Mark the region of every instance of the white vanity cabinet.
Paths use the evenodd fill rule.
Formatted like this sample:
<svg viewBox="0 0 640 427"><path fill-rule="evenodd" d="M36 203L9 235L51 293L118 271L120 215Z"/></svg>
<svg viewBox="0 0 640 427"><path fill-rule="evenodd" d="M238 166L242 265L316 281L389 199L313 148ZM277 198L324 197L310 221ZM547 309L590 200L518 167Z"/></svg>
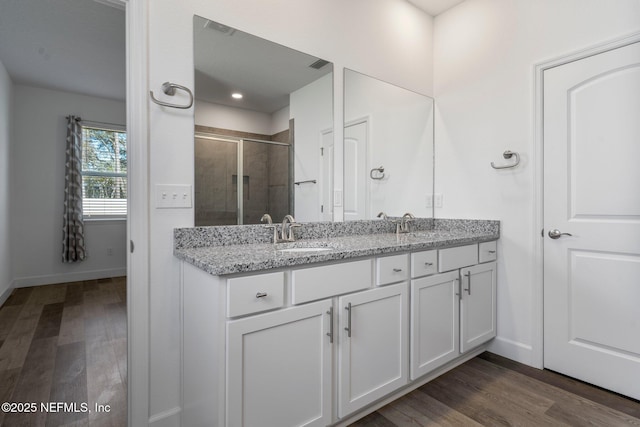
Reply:
<svg viewBox="0 0 640 427"><path fill-rule="evenodd" d="M183 361L183 393L182 426L311 426L348 425L361 413L372 410L384 400L398 396L484 350L483 345L496 334L496 273L495 242L449 248L407 252L223 276L213 276L187 263L182 263Z"/></svg>
<svg viewBox="0 0 640 427"><path fill-rule="evenodd" d="M338 301L339 321L339 336L338 351L339 357L338 383L339 406L337 415L341 418L371 403L405 385L408 381L407 356L408 312L408 282L403 282L398 284L382 287L340 297Z"/></svg>
<svg viewBox="0 0 640 427"><path fill-rule="evenodd" d="M467 352L490 340L496 336L496 262L486 262L478 264L479 260L496 260L495 242L489 242L438 250L438 270L445 273L411 279L411 379L415 380Z"/></svg>
<svg viewBox="0 0 640 427"><path fill-rule="evenodd" d="M496 262L490 262L460 269L462 289L460 301L460 352L463 353L495 337L497 332L496 327Z"/></svg>
<svg viewBox="0 0 640 427"><path fill-rule="evenodd" d="M459 303L458 299L459 287L459 271L455 271L411 280L411 379L414 380L434 370L459 356Z"/></svg>
<svg viewBox="0 0 640 427"><path fill-rule="evenodd" d="M226 426L325 426L331 423L332 347L329 338L331 299L227 322L227 385Z"/></svg>

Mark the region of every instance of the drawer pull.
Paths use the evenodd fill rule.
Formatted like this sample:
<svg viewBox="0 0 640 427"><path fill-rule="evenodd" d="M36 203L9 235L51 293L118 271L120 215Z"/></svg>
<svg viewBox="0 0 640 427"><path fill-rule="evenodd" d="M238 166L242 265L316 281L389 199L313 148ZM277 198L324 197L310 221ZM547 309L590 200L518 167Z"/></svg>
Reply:
<svg viewBox="0 0 640 427"><path fill-rule="evenodd" d="M431 262L425 262L425 264L424 262L425 266L431 266L434 264Z"/></svg>
<svg viewBox="0 0 640 427"><path fill-rule="evenodd" d="M488 253L493 254L497 253L496 252L495 250L489 250Z"/></svg>
<svg viewBox="0 0 640 427"><path fill-rule="evenodd" d="M265 292L259 292L256 294L256 298L263 298L267 296L268 294Z"/></svg>
<svg viewBox="0 0 640 427"><path fill-rule="evenodd" d="M398 268L393 268L393 271L396 272L402 272L402 269Z"/></svg>

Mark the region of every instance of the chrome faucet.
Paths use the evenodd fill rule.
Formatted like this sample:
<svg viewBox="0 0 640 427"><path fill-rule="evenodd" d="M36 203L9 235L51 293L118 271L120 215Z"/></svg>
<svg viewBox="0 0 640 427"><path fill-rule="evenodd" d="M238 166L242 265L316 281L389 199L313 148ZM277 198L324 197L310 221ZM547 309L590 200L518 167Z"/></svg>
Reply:
<svg viewBox="0 0 640 427"><path fill-rule="evenodd" d="M265 222L266 221L268 225L269 225L273 224L272 217L267 213L266 213L261 217L260 221L263 222Z"/></svg>
<svg viewBox="0 0 640 427"><path fill-rule="evenodd" d="M377 216L379 218L383 218L385 220L389 219L388 218L388 217L385 213L381 211Z"/></svg>
<svg viewBox="0 0 640 427"><path fill-rule="evenodd" d="M295 237L293 231L293 227L299 227L302 225L297 223L292 215L286 215L283 219L280 234L281 232L281 238L277 241L282 242L291 242L295 241Z"/></svg>
<svg viewBox="0 0 640 427"><path fill-rule="evenodd" d="M409 213L405 213L401 219L399 226L397 229L398 232L403 233L409 233L410 229L409 225L415 218L414 214Z"/></svg>
<svg viewBox="0 0 640 427"><path fill-rule="evenodd" d="M277 224L273 224L272 217L267 213L266 213L261 217L260 221L262 222L266 222L265 227L274 229L273 230L273 244L277 243L278 239L278 233L277 228L278 228Z"/></svg>

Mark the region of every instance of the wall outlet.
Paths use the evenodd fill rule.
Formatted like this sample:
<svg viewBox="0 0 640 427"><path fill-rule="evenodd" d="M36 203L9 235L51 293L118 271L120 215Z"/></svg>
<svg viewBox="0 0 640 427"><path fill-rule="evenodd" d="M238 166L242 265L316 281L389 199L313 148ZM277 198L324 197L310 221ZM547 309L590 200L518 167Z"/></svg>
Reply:
<svg viewBox="0 0 640 427"><path fill-rule="evenodd" d="M443 206L443 195L440 193L436 193L434 196L434 204L436 208L442 208Z"/></svg>

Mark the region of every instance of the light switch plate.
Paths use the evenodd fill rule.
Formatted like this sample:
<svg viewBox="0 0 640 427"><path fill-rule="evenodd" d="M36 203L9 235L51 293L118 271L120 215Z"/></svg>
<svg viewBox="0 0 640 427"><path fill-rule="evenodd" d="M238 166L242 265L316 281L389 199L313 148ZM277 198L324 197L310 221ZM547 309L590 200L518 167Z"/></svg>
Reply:
<svg viewBox="0 0 640 427"><path fill-rule="evenodd" d="M192 193L190 185L171 185L157 184L155 193L156 199L156 208L160 209L167 208L192 208Z"/></svg>

